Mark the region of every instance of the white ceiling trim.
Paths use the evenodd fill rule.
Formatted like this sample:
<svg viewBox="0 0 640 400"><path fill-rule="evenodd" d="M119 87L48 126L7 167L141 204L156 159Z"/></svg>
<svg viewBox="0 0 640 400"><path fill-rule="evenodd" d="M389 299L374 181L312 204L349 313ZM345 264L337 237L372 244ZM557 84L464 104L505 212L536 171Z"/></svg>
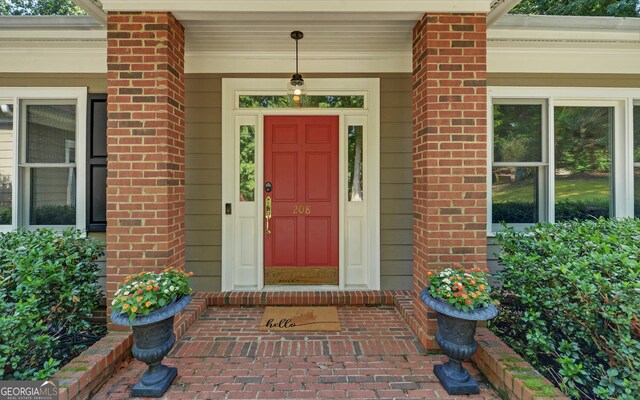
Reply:
<svg viewBox="0 0 640 400"><path fill-rule="evenodd" d="M330 22L335 21L408 21L413 25L424 16L424 12L403 12L399 10L384 13L367 11L355 12L341 12L329 11L310 13L305 13L296 11L276 12L256 12L252 10L243 12L205 12L189 11L173 12L174 16L184 24L197 23L205 23L213 21L250 22L271 22L276 21L284 23L294 23L302 21Z"/></svg>
<svg viewBox="0 0 640 400"><path fill-rule="evenodd" d="M383 52L367 52L359 54L331 52L333 53L322 53L306 54L305 59L300 61L300 71L303 75L313 73L387 73L410 72L412 68L412 54L408 52L395 53ZM185 73L205 73L209 72L230 73L288 73L293 74L295 69L294 59L290 58L291 53L265 53L241 54L221 52L187 52L185 59Z"/></svg>
<svg viewBox="0 0 640 400"><path fill-rule="evenodd" d="M422 13L431 12L489 12L492 0L346 0L135 0L102 0L103 9L108 12L113 11L159 11L182 12L243 12L249 10L256 12L289 12L293 11L302 12L321 13L329 11L336 12L352 12L357 13L366 10L366 12L418 12Z"/></svg>
<svg viewBox="0 0 640 400"><path fill-rule="evenodd" d="M640 49L574 48L497 48L490 45L488 51L488 73L574 73L637 74L640 69ZM0 47L0 72L5 73L106 73L106 50L103 46L91 48L68 48L52 46L50 42L48 46L14 48ZM237 54L221 53L187 53L185 63L186 73L293 73L291 61L272 55L244 55L240 58ZM412 57L410 53L393 54L382 53L357 56L346 56L320 57L308 60L306 68L300 71L304 74L319 73L411 73Z"/></svg>
<svg viewBox="0 0 640 400"><path fill-rule="evenodd" d="M614 49L587 47L589 48L520 48L516 47L508 48L503 47L499 48L489 46L487 64L488 71L494 73L529 73L580 74L584 73L597 74L638 74L640 70L640 48L630 49Z"/></svg>
<svg viewBox="0 0 640 400"><path fill-rule="evenodd" d="M0 70L4 73L106 73L107 66L106 59L106 46L102 45L98 47L68 48L57 47L49 43L48 45L26 46L19 48L0 47Z"/></svg>

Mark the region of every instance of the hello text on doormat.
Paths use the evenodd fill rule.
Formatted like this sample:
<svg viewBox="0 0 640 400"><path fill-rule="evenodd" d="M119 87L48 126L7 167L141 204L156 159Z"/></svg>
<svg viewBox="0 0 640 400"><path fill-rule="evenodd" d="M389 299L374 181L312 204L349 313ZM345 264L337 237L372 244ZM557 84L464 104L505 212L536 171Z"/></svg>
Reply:
<svg viewBox="0 0 640 400"><path fill-rule="evenodd" d="M341 328L336 307L266 307L259 329L261 331L279 331L302 332L339 332Z"/></svg>

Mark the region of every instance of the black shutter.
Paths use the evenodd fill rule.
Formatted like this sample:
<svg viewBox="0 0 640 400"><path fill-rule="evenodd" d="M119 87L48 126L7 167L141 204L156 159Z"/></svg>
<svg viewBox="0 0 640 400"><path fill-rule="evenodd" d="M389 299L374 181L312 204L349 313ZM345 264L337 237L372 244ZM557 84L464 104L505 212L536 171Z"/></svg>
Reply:
<svg viewBox="0 0 640 400"><path fill-rule="evenodd" d="M107 94L89 94L88 99L87 137L87 186L87 230L90 232L102 232L106 231L106 193L107 159L106 133L107 121Z"/></svg>

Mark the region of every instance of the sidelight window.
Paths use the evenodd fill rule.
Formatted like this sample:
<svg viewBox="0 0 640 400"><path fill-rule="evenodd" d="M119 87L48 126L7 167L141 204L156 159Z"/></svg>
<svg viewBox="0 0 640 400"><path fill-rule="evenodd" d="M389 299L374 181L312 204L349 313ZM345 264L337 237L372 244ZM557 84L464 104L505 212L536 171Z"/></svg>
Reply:
<svg viewBox="0 0 640 400"><path fill-rule="evenodd" d="M362 201L364 196L363 191L363 126L357 125L348 125L348 171L347 175L348 193L348 201Z"/></svg>
<svg viewBox="0 0 640 400"><path fill-rule="evenodd" d="M240 125L240 152L239 156L240 186L240 202L251 202L255 200L255 125Z"/></svg>

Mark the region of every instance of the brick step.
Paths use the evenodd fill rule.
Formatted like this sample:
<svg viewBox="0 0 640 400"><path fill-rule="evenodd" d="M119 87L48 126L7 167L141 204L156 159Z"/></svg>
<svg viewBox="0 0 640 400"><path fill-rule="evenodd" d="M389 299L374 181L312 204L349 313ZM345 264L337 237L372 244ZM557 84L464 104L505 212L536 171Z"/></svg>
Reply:
<svg viewBox="0 0 640 400"><path fill-rule="evenodd" d="M197 292L193 297L206 299L208 306L242 306L297 305L301 306L318 305L338 305L367 306L394 305L394 299L398 296L404 297L411 296L410 291L396 290L368 290L364 291L344 290L342 291L293 291L289 292L269 291L261 291L207 292Z"/></svg>

